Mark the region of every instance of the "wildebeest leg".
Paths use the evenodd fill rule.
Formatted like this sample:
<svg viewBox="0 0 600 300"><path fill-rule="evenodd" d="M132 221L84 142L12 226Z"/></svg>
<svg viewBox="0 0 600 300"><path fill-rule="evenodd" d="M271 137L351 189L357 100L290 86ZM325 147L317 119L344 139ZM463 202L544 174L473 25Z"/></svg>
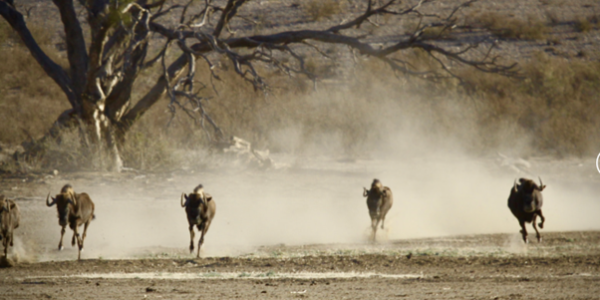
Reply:
<svg viewBox="0 0 600 300"><path fill-rule="evenodd" d="M62 250L63 250L63 237L65 233L65 226L67 225L63 226L62 225L61 234L61 235L58 247L59 251Z"/></svg>
<svg viewBox="0 0 600 300"><path fill-rule="evenodd" d="M542 230L543 228L543 226L545 221L545 217L543 215L541 210L539 210L538 213L539 217L540 215L541 221L539 224L539 226Z"/></svg>
<svg viewBox="0 0 600 300"><path fill-rule="evenodd" d="M4 247L4 257L7 258L8 246L8 236L5 236L3 240L3 243L2 243Z"/></svg>
<svg viewBox="0 0 600 300"><path fill-rule="evenodd" d="M204 221L199 227L199 228L201 231L201 236L198 244L197 257L198 258L200 258L200 253L201 247L203 243L206 232L207 232L210 225L210 220L206 220L208 221Z"/></svg>
<svg viewBox="0 0 600 300"><path fill-rule="evenodd" d="M541 236L538 230L536 225L536 221L537 215L535 215L533 216L532 225L536 233L536 237L538 242L541 242Z"/></svg>
<svg viewBox="0 0 600 300"><path fill-rule="evenodd" d="M78 260L80 260L82 247L82 241L78 232L78 226L76 225L74 226L72 226L73 232L74 230L73 240L75 240L76 239L78 247ZM73 241L72 244L74 244Z"/></svg>
<svg viewBox="0 0 600 300"><path fill-rule="evenodd" d="M371 224L372 230L372 240L375 241L376 239L376 235L377 227L379 223L379 218L375 217L372 217L372 226Z"/></svg>
<svg viewBox="0 0 600 300"><path fill-rule="evenodd" d="M521 231L522 237L525 243L528 243L527 232L525 226L525 222L520 220L519 219L519 223L521 227Z"/></svg>
<svg viewBox="0 0 600 300"><path fill-rule="evenodd" d="M86 237L87 230L89 225L91 221L92 220L88 220L85 224L84 222L84 230L82 234L80 246L80 250L83 251L84 247L84 240Z"/></svg>
<svg viewBox="0 0 600 300"><path fill-rule="evenodd" d="M193 242L195 234L194 233L194 225L190 225L189 227L190 237L190 245L189 250L190 248L190 253L192 253L194 249L194 244Z"/></svg>

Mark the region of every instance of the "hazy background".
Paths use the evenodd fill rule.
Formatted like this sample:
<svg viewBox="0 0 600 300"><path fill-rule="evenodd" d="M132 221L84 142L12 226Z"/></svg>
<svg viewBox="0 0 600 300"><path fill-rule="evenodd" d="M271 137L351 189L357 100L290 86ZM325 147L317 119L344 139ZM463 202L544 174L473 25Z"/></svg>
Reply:
<svg viewBox="0 0 600 300"><path fill-rule="evenodd" d="M347 153L343 136L335 130L320 132L320 139L308 140L301 137L302 126L274 128L272 135L280 137L280 148L289 148L271 155L276 167L265 170L254 169L246 166L243 161L198 151L184 152L190 164L170 172L135 174L71 174L48 181L48 191L57 194L63 184L70 182L77 192L87 192L96 203L96 218L90 226L83 258L112 258L155 255L180 255L188 258L189 232L184 210L179 203L182 192L189 193L201 182L217 204L216 216L205 239L203 256L241 255L255 252L258 246L268 245L337 244L368 245L370 222L363 191L377 177L394 192L394 204L386 219L386 229L377 233L380 243L401 239L489 233L513 233L517 238L507 241L507 249L521 243L518 237L519 225L507 207L507 199L514 180L519 177L542 178L547 187L543 194L545 200L543 210L546 220L544 231L600 230L600 177L595 166L595 157L557 160L546 157L528 156L529 168L522 167L492 151L476 154L465 148L458 138L461 134L447 135L445 130L439 132L429 124L427 119L394 106L376 108L363 114L361 122L377 133L381 142L362 147L361 154ZM41 260L70 259L76 258L76 248L69 247L72 231L66 230L64 252L56 252L59 236L55 207L47 208L41 195L20 202L23 209L23 231L17 231L21 246L16 246L23 256ZM466 113L454 128L458 131L462 125L472 122ZM319 99L323 105L335 100ZM513 145L526 144L515 138ZM530 236L536 234L528 224ZM374 142L367 138L364 143Z"/></svg>

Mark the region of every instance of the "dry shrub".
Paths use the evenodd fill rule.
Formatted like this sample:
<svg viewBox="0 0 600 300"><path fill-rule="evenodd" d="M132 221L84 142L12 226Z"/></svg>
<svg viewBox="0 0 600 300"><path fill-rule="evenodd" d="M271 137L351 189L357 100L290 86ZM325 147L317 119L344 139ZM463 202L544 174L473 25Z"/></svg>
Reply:
<svg viewBox="0 0 600 300"><path fill-rule="evenodd" d="M464 74L470 84L477 87L475 94L478 98L485 99L489 105L482 112L482 125L494 126L503 120L518 125L519 134L529 136L531 140L530 148L535 151L559 156L580 155L588 155L600 146L600 141L596 138L600 132L600 73L600 62L591 62L569 61L564 59L549 57L544 54L539 54L531 61L523 65L525 80L515 80L496 76L477 74Z"/></svg>
<svg viewBox="0 0 600 300"><path fill-rule="evenodd" d="M556 11L552 11L546 10L545 13L547 20L549 20L550 24L555 26L560 24L561 21Z"/></svg>
<svg viewBox="0 0 600 300"><path fill-rule="evenodd" d="M490 31L499 38L510 39L535 40L539 40L545 37L549 30L542 20L540 20L533 16L529 16L527 20L523 20L499 14L499 13L490 12L471 17L472 25L485 28Z"/></svg>
<svg viewBox="0 0 600 300"><path fill-rule="evenodd" d="M321 83L318 92L311 91L309 81L301 77L287 78L275 71L264 69L273 88L268 96L255 92L235 74L229 71L220 74L223 81L219 87L220 95L210 94L213 99L208 102L207 110L226 132L249 140L259 147L266 147L274 151L302 153L313 151L317 145L339 154L353 155L367 152L374 146L367 141L385 140L386 133L399 124L408 128L414 127L429 135L452 136L475 152L515 147L525 151L558 155L585 155L598 144L598 140L589 138L598 134L600 109L600 76L599 65L565 61L540 55L533 61L522 65L527 80L521 81L492 74L487 74L468 69L461 71L471 89L459 89L453 80L442 81L435 84L418 80L397 78L386 65L376 60L367 60L355 69L356 79L351 82L325 86ZM436 65L425 53L415 50L400 57L421 69L429 68ZM399 119L401 114L405 120L399 123L385 124L388 120ZM200 133L194 139L208 141Z"/></svg>
<svg viewBox="0 0 600 300"><path fill-rule="evenodd" d="M329 18L335 15L342 13L344 6L343 1L331 0L310 0L305 3L304 8L305 12L310 16L313 21L317 21L325 18Z"/></svg>
<svg viewBox="0 0 600 300"><path fill-rule="evenodd" d="M143 171L169 170L179 166L179 161L177 160L175 150L177 149L177 145L173 143L172 139L167 136L163 130L152 130L142 126L137 126L127 133L125 142L121 148L121 153L125 166Z"/></svg>
<svg viewBox="0 0 600 300"><path fill-rule="evenodd" d="M555 154L559 156L588 154L599 147L600 109L600 63L569 61L541 55L522 66L526 80L522 81L466 69L456 69L466 80L468 88L460 89L452 79L436 83L395 76L388 66L375 59L364 60L353 70L355 78L345 83L318 84L318 91L314 92L310 81L302 76L288 77L277 69L265 66L256 66L270 85L268 93L257 92L233 71L228 60L224 58L217 68L221 81L213 80L215 89L209 86L199 90L205 109L224 131L226 136L235 135L248 140L259 148L267 148L275 152L290 152L300 154L329 153L356 156L376 150L382 142L390 139L389 134L398 131L408 131L429 138L446 139L450 136L470 151L479 152L515 147L535 153ZM35 138L43 134L68 104L61 92L24 49L14 45L0 49L10 59L0 66L3 99L0 115L5 125L0 133L0 142L15 144L27 139L26 130ZM204 129L179 110L173 119L168 107L169 99L165 98L158 103L131 129L121 150L125 166L147 171L169 169L181 165L183 161L179 150L207 149L215 135L206 121ZM27 165L31 168L88 169L98 168L99 162L85 163L85 155L102 156L81 147L77 131L66 131L60 142L48 142L44 157L29 158L20 165L7 165L7 168L17 169ZM417 50L399 54L396 58L409 62L419 70L440 67L425 52ZM199 82L211 82L207 66L199 62L197 72ZM142 92L154 81L141 79L133 89ZM313 66L317 71L320 63L314 59ZM138 99L140 95L134 94L133 99Z"/></svg>
<svg viewBox="0 0 600 300"><path fill-rule="evenodd" d="M85 170L93 170L101 168L101 154L84 148L79 137L79 130L75 129L63 129L59 134L58 139L43 139L35 141L27 141L25 142L32 151L26 154L18 150L13 156L14 160L5 160L0 167L1 172L15 173L42 172L46 172L50 170L68 171ZM93 160L87 159L90 157L97 158Z"/></svg>
<svg viewBox="0 0 600 300"><path fill-rule="evenodd" d="M446 37L450 35L451 31L451 29L446 27L437 26L435 27L429 27L424 30L423 31L422 36L427 39L438 39Z"/></svg>
<svg viewBox="0 0 600 300"><path fill-rule="evenodd" d="M581 19L577 19L574 23L574 27L576 31L581 32L588 32L592 30L593 30L594 26L592 22L586 18L579 18Z"/></svg>
<svg viewBox="0 0 600 300"><path fill-rule="evenodd" d="M335 76L335 72L337 69L336 63L330 60L322 58L315 58L309 57L311 58L305 59L305 66L306 70L320 79L327 78L331 78Z"/></svg>

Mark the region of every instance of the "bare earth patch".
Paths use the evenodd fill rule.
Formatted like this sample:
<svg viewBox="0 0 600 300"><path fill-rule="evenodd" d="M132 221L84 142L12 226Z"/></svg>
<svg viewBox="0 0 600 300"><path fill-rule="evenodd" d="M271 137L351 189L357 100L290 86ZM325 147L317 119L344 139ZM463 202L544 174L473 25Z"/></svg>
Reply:
<svg viewBox="0 0 600 300"><path fill-rule="evenodd" d="M412 252L410 256L403 254L418 245L432 249L480 249L494 245L501 246L511 235L504 234L464 236L434 239L423 239L399 241L385 245L379 253L359 254L331 254L292 256L297 247L276 246L283 257L218 257L198 259L163 259L91 260L35 263L22 263L13 268L0 270L0 299L29 299L38 298L85 299L91 298L114 299L157 298L174 299L273 298L279 299L304 297L328 299L394 298L429 299L473 298L478 299L517 299L521 298L546 299L592 299L600 293L600 231L562 232L547 233L544 244L530 244L525 253L509 254L442 255L438 253ZM354 248L348 245L311 245L302 247L313 254L331 248Z"/></svg>

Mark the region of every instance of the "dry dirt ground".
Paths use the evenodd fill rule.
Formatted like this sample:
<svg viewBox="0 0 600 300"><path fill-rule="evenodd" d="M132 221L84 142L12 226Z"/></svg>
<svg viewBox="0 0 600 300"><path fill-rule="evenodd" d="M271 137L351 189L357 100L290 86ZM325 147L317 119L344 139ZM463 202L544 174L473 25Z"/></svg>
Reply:
<svg viewBox="0 0 600 300"><path fill-rule="evenodd" d="M42 174L0 179L0 192L16 199L22 208L23 220L16 232L18 243L8 256L17 263L12 268L0 268L0 299L226 299L233 298L398 299L600 299L600 233L598 225L598 175L591 159L582 163L548 163L530 173L542 175L546 183L547 232L542 230L543 242L523 245L517 232L518 226L506 207L508 191L516 175L474 167L463 161L450 166L447 159L430 165L382 164L374 171L372 163L339 166L334 164L293 173L248 174L238 176L193 173L188 171L158 176L150 174L61 174L57 176ZM532 41L501 41L500 48L511 57L526 58L540 51L573 59L595 59L600 41L598 30L578 34L572 29L576 18L598 15L599 1L550 1L484 1L479 11L497 11L521 18L554 16L558 19L547 39ZM82 261L74 261L77 253L70 247L59 253L56 249L59 231L54 209L46 208L43 202L48 192L56 193L68 181L78 190L88 192L97 204L97 219L91 225ZM218 202L217 216L207 238L205 258L195 259L186 252L188 237L183 211L178 206L180 192L189 192L197 183L204 183ZM407 189L392 210L390 227L397 232L377 244L351 239L368 224L366 209L360 193L375 175L396 191ZM262 19L266 32L286 30L292 24L309 22L307 16L299 12L294 20L284 13L297 1L254 1L243 14L266 8L274 16ZM32 18L48 20L57 15L51 2L23 1L23 5L33 5ZM472 212L456 210L444 202L477 208ZM255 186L270 184L257 200ZM477 194L495 195L483 206ZM577 180L567 175L583 170L587 171ZM256 207L270 207L274 212L257 212ZM42 24L60 31L60 23ZM317 197L324 202L316 209L312 205ZM435 182L435 188L423 187L423 182ZM421 234L442 238L413 238ZM234 29L252 31L241 24ZM65 241L67 245L72 233L66 232ZM431 210L433 201L441 212ZM348 8L360 12L359 5ZM483 234L487 232L507 232L511 233Z"/></svg>
<svg viewBox="0 0 600 300"><path fill-rule="evenodd" d="M240 298L280 299L286 298L341 299L374 299L393 298L422 299L598 299L600 295L600 232L596 231L546 233L542 244L531 244L521 253L452 254L435 252L413 252L409 250L425 246L448 249L479 249L487 247L501 247L511 235L503 234L395 241L387 243L386 251L367 253L352 251L340 251L336 253L296 256L299 247L304 251L318 251L331 247L339 248L345 245L326 245L292 247L274 246L269 250L278 252L278 256L264 257L220 257L196 259L152 259L57 261L38 263L20 263L14 267L0 270L0 299L217 299Z"/></svg>
<svg viewBox="0 0 600 300"><path fill-rule="evenodd" d="M458 234L429 238L401 238L416 232L425 233L427 224L435 221L427 216L436 212L430 210L413 221L409 215L393 215L404 210L413 215L418 208L411 208L409 199L398 196L388 226L401 232L375 243L343 237L359 235L368 223L366 208L358 190L350 189L365 180L360 162L354 162L335 173L332 162L325 167L330 171L285 171L251 172L236 176L226 172L151 174L86 174L32 175L0 179L0 192L16 199L22 210L22 223L16 232L18 243L8 256L17 263L12 268L0 268L0 299L227 299L232 298L397 299L600 299L600 230L570 231L559 223L582 218L594 221L576 226L595 228L596 203L579 204L586 197L581 186L579 196L569 192L569 203L595 212L575 214L558 205L564 200L558 178L547 175L546 207L547 227L559 231L542 231L543 243L523 244L518 233L518 226L505 205L508 187L500 186L498 199L487 199L499 206L476 208L485 217L473 225L468 222L471 217L448 211L454 216L446 221L438 217L442 228L466 222L468 226L463 232L489 232L499 226L508 233L486 234ZM55 194L66 181L72 183L78 191L87 191L97 203L97 219L92 222L81 261L76 261L76 251L67 245L72 234L68 231L65 238L66 250L56 251L59 233L54 208L47 208L44 203L48 190ZM200 179L215 197L218 209L200 260L187 253L188 235L183 212L179 206L178 191L191 189ZM315 208L309 208L306 215L301 208L308 192L321 195L323 218L334 219L331 225L322 221ZM273 182L273 187L264 187L261 193L266 202L248 196L258 183ZM431 203L436 200L461 203L444 189L447 200L435 195L424 200ZM264 211L285 199L287 209ZM591 179L587 187L594 187L590 195L597 195L596 181ZM496 185L496 180L479 171L484 180ZM388 175L384 177L393 189L398 186ZM274 219L277 224L261 223L261 219ZM391 172L398 172L398 166L389 166ZM259 206L242 206L247 202L254 202ZM327 194L328 189L337 190L332 196ZM326 209L329 202L338 209ZM382 166L377 172L388 174ZM500 181L511 183L512 173L509 178ZM496 177L502 174L502 170L495 170ZM474 195L460 193L462 198ZM336 186L337 181L348 185ZM465 207L474 205L468 200ZM347 210L338 210L344 204ZM420 177L416 171L410 175ZM341 215L348 215L348 222Z"/></svg>

